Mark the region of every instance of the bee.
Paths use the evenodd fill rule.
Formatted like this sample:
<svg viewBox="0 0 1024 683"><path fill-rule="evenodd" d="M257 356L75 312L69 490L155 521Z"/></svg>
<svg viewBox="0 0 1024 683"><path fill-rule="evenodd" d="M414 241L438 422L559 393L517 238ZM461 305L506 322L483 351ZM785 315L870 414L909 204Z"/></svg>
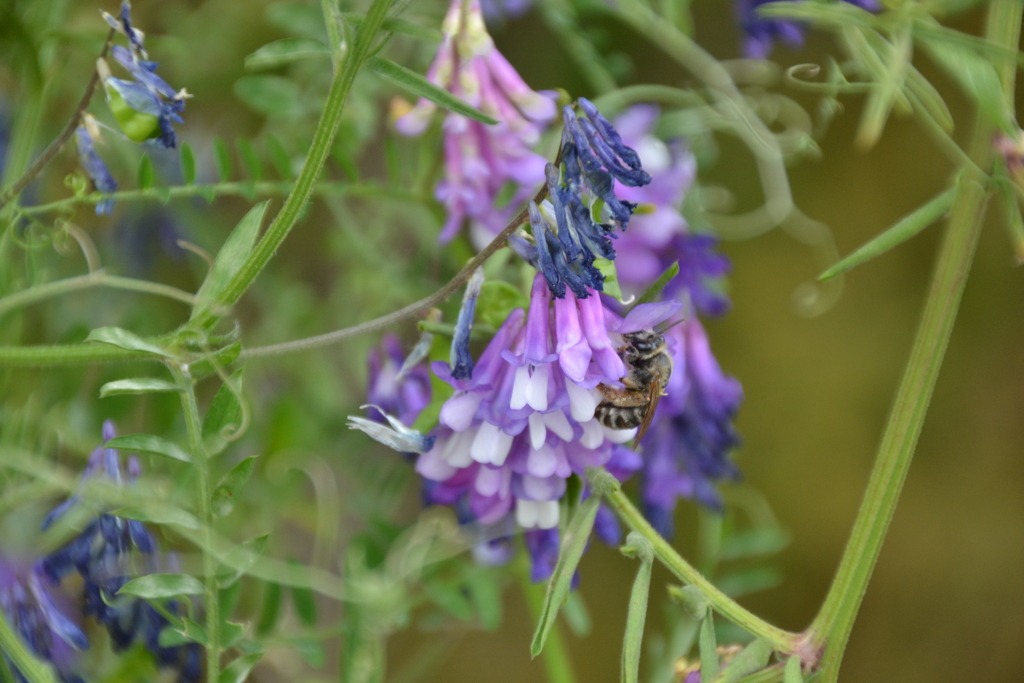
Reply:
<svg viewBox="0 0 1024 683"><path fill-rule="evenodd" d="M673 365L664 336L655 330L643 330L622 335L626 344L617 351L628 368L626 376L620 379L625 388L615 388L600 383L597 388L605 399L596 407L595 415L600 423L612 429L621 430L639 427L634 443L638 444L650 426L658 404L672 373Z"/></svg>

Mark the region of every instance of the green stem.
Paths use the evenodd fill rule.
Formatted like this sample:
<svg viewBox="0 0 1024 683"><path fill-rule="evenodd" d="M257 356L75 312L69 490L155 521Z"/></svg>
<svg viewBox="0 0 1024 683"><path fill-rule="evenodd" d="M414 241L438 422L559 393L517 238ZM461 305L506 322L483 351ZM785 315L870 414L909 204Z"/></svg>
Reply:
<svg viewBox="0 0 1024 683"><path fill-rule="evenodd" d="M195 300L194 295L184 291L167 285L118 276L107 275L104 271L100 270L84 275L68 278L31 287L0 299L0 318L12 311L41 301L68 293L94 287L104 287L153 294L177 300L192 306Z"/></svg>
<svg viewBox="0 0 1024 683"><path fill-rule="evenodd" d="M676 552L674 548L652 527L620 488L616 487L605 495L605 501L630 528L643 536L652 544L656 557L685 584L694 585L717 611L751 634L772 644L774 649L783 653L793 653L799 636L777 628L748 611L722 592Z"/></svg>
<svg viewBox="0 0 1024 683"><path fill-rule="evenodd" d="M153 355L131 351L104 344L78 344L27 346L0 346L0 367L8 366L35 367L59 365L68 365L134 361L139 360L157 360Z"/></svg>
<svg viewBox="0 0 1024 683"><path fill-rule="evenodd" d="M824 648L822 663L823 683L836 682L843 653L892 517L909 468L952 329L982 226L986 200L985 178L969 166L964 173L953 209L949 226L936 262L935 272L909 359L852 532L835 578L819 614L808 631L807 638L814 651ZM1014 47L1019 39L1022 11L1021 2L995 2L990 5L986 33L987 40L999 45ZM969 155L979 168L987 168L990 164L993 128L984 114L978 111ZM1003 76L1010 95L1012 80Z"/></svg>
<svg viewBox="0 0 1024 683"><path fill-rule="evenodd" d="M6 614L0 609L0 651L7 656L30 683L54 683L55 679L51 669L28 650L20 638L13 629Z"/></svg>
<svg viewBox="0 0 1024 683"><path fill-rule="evenodd" d="M309 152L293 188L263 237L235 275L221 290L216 303L195 319L194 324L197 328L210 328L218 319L212 310L230 308L244 293L274 255L297 221L308 201L332 146L343 111L345 102L360 67L371 51L374 41L394 0L374 0L363 21L358 28L354 44L347 54L341 69L337 70L331 84L324 110L312 140Z"/></svg>
<svg viewBox="0 0 1024 683"><path fill-rule="evenodd" d="M575 683L575 678L572 663L560 624L556 622L549 635L541 655L542 660L550 683ZM519 579L521 589L529 607L533 622L537 622L541 618L545 597L545 583L536 583L531 582L529 567L527 561L519 561L516 573Z"/></svg>
<svg viewBox="0 0 1024 683"><path fill-rule="evenodd" d="M213 525L214 519L211 502L212 493L210 475L209 459L202 437L202 424L196 400L193 381L186 366L169 366L176 383L183 387L180 395L189 439L192 461L197 473L198 485L196 506L203 529L204 544L201 549L204 575L207 643L207 683L218 683L220 674L220 661L221 651L220 634L221 626L219 593L217 583L217 562L212 550L215 541Z"/></svg>
<svg viewBox="0 0 1024 683"><path fill-rule="evenodd" d="M146 201L163 201L200 196L211 198L218 196L240 196L248 198L259 196L285 196L293 189L293 183L284 181L238 181L233 182L185 185L121 191L108 194L94 192L29 207L20 207L19 211L26 215L33 215L66 209L80 204L96 204L108 200L119 202ZM425 197L397 188L389 188L371 182L363 183L351 183L339 181L322 181L314 184L311 194L319 196L346 196L398 198L413 201L423 201Z"/></svg>

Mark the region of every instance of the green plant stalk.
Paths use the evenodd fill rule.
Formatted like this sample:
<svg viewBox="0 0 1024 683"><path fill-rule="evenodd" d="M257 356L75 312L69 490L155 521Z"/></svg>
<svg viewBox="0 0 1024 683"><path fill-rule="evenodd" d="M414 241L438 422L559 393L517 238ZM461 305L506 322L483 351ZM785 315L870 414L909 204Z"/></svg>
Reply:
<svg viewBox="0 0 1024 683"><path fill-rule="evenodd" d="M556 621L549 635L541 655L549 683L575 683L575 676L571 660L560 623ZM516 571L522 592L527 602L534 624L541 618L545 597L545 583L536 584L531 581L528 563L524 560L520 560Z"/></svg>
<svg viewBox="0 0 1024 683"><path fill-rule="evenodd" d="M747 610L722 592L677 553L673 547L650 525L621 489L616 489L605 494L605 501L630 528L645 537L652 545L656 557L676 576L687 585L694 585L718 612L751 634L772 644L775 650L787 654L794 653L799 636L775 627Z"/></svg>
<svg viewBox="0 0 1024 683"><path fill-rule="evenodd" d="M99 286L164 296L190 305L194 303L195 298L192 294L170 286L126 277L108 275L100 269L88 274L55 281L31 287L0 299L0 318L12 311L54 297L76 291Z"/></svg>
<svg viewBox="0 0 1024 683"><path fill-rule="evenodd" d="M51 669L28 650L22 641L12 628L5 613L0 609L0 651L8 657L30 683L54 683L55 679Z"/></svg>
<svg viewBox="0 0 1024 683"><path fill-rule="evenodd" d="M332 146L344 108L345 102L361 65L370 54L374 40L380 29L394 0L374 0L358 30L354 43L332 81L323 113L314 134L310 149L293 189L261 240L233 278L221 290L216 303L195 319L194 324L198 329L210 328L219 318L212 311L218 308L227 309L237 302L274 255L297 221L306 206Z"/></svg>
<svg viewBox="0 0 1024 683"><path fill-rule="evenodd" d="M204 540L201 550L204 575L207 646L207 683L219 683L221 650L220 633L221 620L219 593L217 583L217 562L212 550L215 541L213 525L214 519L211 502L212 491L210 477L209 458L202 437L202 424L195 395L194 384L186 366L179 367L172 364L168 364L176 383L183 387L180 395L193 463L197 473L198 485L196 509L199 514Z"/></svg>
<svg viewBox="0 0 1024 683"><path fill-rule="evenodd" d="M143 360L159 360L150 354L135 352L104 344L77 344L26 346L0 346L0 367L40 367L44 366L86 364Z"/></svg>
<svg viewBox="0 0 1024 683"><path fill-rule="evenodd" d="M938 258L922 317L909 359L850 538L831 588L818 615L806 635L813 649L824 648L821 664L823 674L822 683L837 681L839 667L853 624L894 512L909 468L955 319L982 226L986 201L985 178L968 168L962 178L949 225ZM990 5L986 33L988 40L999 45L1014 47L1019 39L1022 10L1021 2L995 2ZM978 112L970 152L971 158L982 168L989 167L993 129L982 112ZM1004 75L1004 88L1011 97L1011 80Z"/></svg>

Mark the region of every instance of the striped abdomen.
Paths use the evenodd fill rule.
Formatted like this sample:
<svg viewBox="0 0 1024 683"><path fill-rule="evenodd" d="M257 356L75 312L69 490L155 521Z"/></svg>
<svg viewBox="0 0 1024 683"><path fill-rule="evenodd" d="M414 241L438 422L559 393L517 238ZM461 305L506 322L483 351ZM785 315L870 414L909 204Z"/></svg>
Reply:
<svg viewBox="0 0 1024 683"><path fill-rule="evenodd" d="M645 405L637 406L619 406L609 402L605 402L598 405L595 410L595 416L601 424L615 430L632 429L640 425L649 406Z"/></svg>

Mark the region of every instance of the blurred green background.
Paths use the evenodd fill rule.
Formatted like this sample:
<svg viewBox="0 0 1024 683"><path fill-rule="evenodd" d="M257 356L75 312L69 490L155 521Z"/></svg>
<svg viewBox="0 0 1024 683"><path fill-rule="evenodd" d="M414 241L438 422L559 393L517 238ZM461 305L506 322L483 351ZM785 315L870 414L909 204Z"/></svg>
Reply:
<svg viewBox="0 0 1024 683"><path fill-rule="evenodd" d="M992 205L947 356L901 502L845 656L842 681L1021 681L1024 664L1024 284L1012 256L997 202ZM742 598L743 604L784 629L800 630L810 623L829 585L858 505L918 319L941 229L936 227L848 275L842 296L823 314L807 318L794 303L794 294L822 270L813 250L780 230L752 240L722 245L735 264L729 287L735 310L707 327L722 367L742 381L747 397L737 423L746 443L736 457L749 485L762 492L793 539L778 557L784 580L776 587ZM316 508L306 500L315 483L326 488L320 511L340 515L341 544L376 514L408 523L418 511L416 487L406 462L344 429L344 416L357 410L365 384L365 353L379 338L367 337L324 350L250 363L246 382L255 424L235 455L265 454L261 476L249 488L238 538L273 525L275 551L332 565L335 541L314 545ZM390 311L431 291L470 253L464 243L444 251L433 242L442 216L415 201L349 196L316 201L239 309L247 344L269 343L314 334ZM196 149L201 175L212 176L212 138L251 137L261 151L272 133L296 159L314 124L328 68L322 61L271 71L300 83L287 108L266 116L242 99L243 58L263 44L287 34L279 5L250 0L136 2L137 23L148 33L147 46L170 84L194 93L178 135ZM861 101L852 96L820 142L823 156L789 169L796 203L809 217L827 223L844 255L946 187L951 168L911 119L892 119L877 147L865 153L852 147ZM177 250L163 229L214 251L250 203L242 198L220 198L210 207L202 200L119 205L112 219L98 219L84 206L72 218L92 235L110 269L194 289L204 273L202 262ZM124 431L172 428L179 419L173 400L93 399L97 386L129 370L106 368L1 371L6 421L34 415L61 435L53 450L62 463L77 469L105 417L113 417ZM80 339L91 326L114 323L145 334L170 330L183 319L185 308L124 293L91 291L52 301L0 322L0 342L28 344ZM528 654L533 625L520 593L511 584L505 594L506 619L498 633L450 630L428 681L540 681L544 671ZM582 591L595 625L588 638L568 637L579 681L616 680L633 562L596 543L581 563ZM391 89L364 74L339 143L369 178L382 179L436 140L381 142ZM104 32L93 3L68 3L54 66L62 79L46 98L37 139L53 138L73 107ZM493 30L498 46L534 88L564 88L574 95L593 94L535 12ZM686 84L687 76L654 47L606 18L585 13L583 26L615 67L621 83ZM715 166L702 171L702 180L728 186L740 207L755 206L760 195L750 156L736 141L723 137ZM731 4L699 0L693 8L698 41L718 58L736 58L738 41ZM11 265L5 284L83 272L82 257L49 249ZM415 661L437 637L412 630L393 637L388 662L394 672ZM261 679L324 679L293 656L271 654L259 671ZM0 93L8 114L25 105L26 85L12 56L0 73ZM968 103L922 59L919 66L946 94L962 142L970 131ZM821 61L835 47L828 35L812 34L803 52L775 51L781 65ZM33 192L39 201L63 197L62 177L75 167L68 149ZM693 505L681 504L675 544L693 558L698 518ZM130 188L139 153L114 142L114 174ZM393 49L422 71L433 51L429 44L399 40ZM666 573L656 567L647 635L659 629ZM442 5L416 2L407 17L437 22ZM153 156L165 183L178 183L172 157ZM818 99L781 86L781 91L814 112ZM958 28L976 27L981 13L973 9L959 19ZM5 55L15 55L19 36L3 32ZM398 330L409 343L415 334L409 327ZM340 178L343 163L328 172Z"/></svg>

